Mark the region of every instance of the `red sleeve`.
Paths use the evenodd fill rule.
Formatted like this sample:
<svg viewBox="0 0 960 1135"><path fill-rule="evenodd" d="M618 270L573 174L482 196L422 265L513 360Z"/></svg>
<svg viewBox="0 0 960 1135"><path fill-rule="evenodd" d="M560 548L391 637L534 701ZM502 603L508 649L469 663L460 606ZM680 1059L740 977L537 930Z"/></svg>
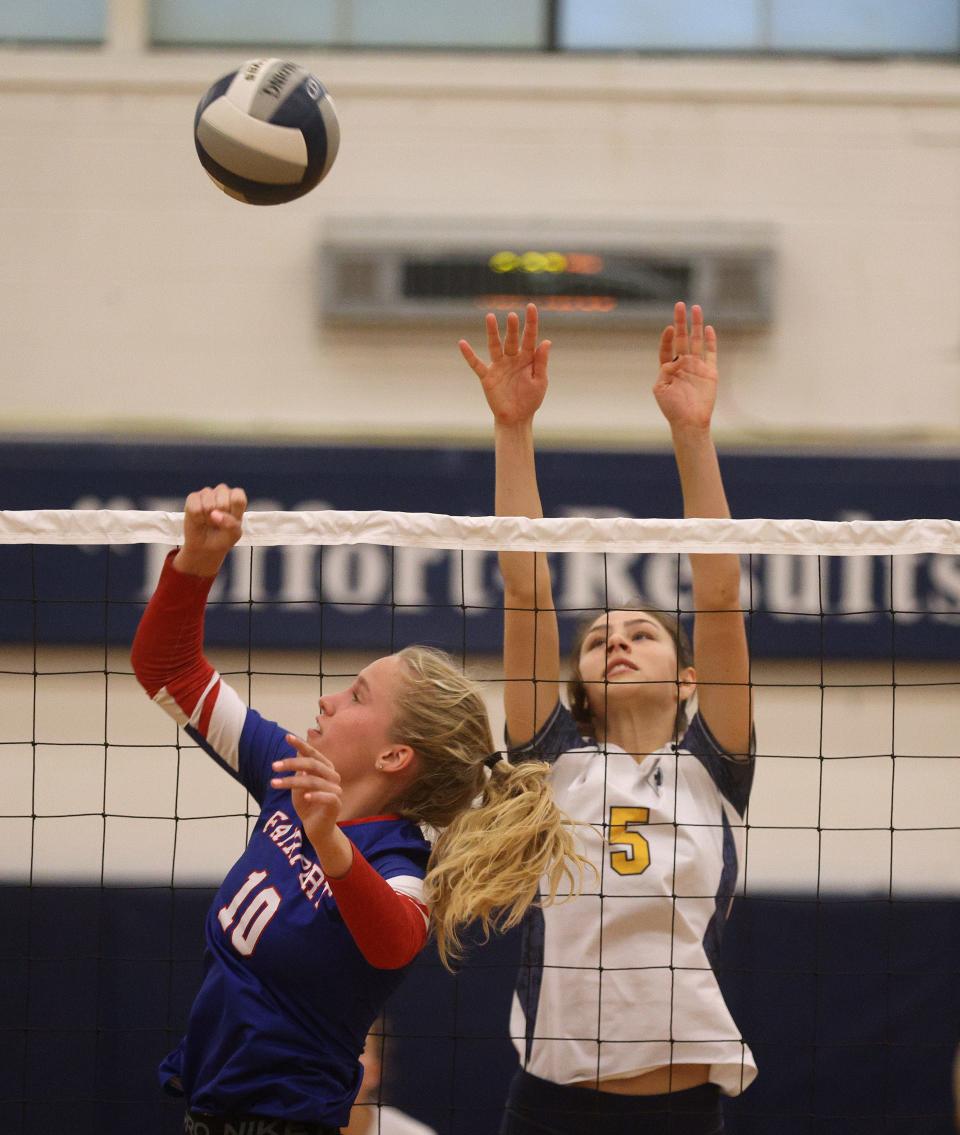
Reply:
<svg viewBox="0 0 960 1135"><path fill-rule="evenodd" d="M214 580L178 572L171 563L175 552L171 552L167 557L156 589L140 621L131 650L131 660L136 677L152 699L164 688L186 717L190 718L216 672L203 654L204 613L208 594ZM216 701L216 689L206 699L202 714L208 718ZM206 732L201 721L201 732Z"/></svg>
<svg viewBox="0 0 960 1135"><path fill-rule="evenodd" d="M397 969L410 963L425 945L427 936L426 909L413 899L394 890L354 846L352 865L345 876L327 881L346 924L365 959L377 969Z"/></svg>

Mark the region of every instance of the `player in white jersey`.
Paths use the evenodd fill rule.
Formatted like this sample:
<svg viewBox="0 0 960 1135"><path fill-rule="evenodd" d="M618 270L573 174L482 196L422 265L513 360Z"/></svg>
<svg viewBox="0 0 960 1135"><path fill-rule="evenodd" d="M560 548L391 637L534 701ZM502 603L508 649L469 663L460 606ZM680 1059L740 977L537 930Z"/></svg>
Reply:
<svg viewBox="0 0 960 1135"><path fill-rule="evenodd" d="M569 710L559 702L560 664L558 626L545 554L505 552L499 557L504 581L504 657L507 733L514 759L537 755L554 762L552 783L559 803L582 826L581 849L597 869L597 879L572 900L528 914L511 1030L523 1065L511 1087L501 1135L652 1135L715 1135L724 1129L719 1094L735 1095L752 1081L757 1068L723 1001L715 973L719 939L737 881L739 843L753 772L752 712L747 644L739 597L740 561L732 555L692 556L695 660L676 620L649 608L604 611L588 622L575 648ZM488 364L463 340L460 351L479 378L495 421L497 514L542 517L534 460L533 419L546 394L549 341L538 342L538 310L530 304L521 335L518 315L510 313L502 341L495 316L487 315ZM685 304L679 303L660 340L656 401L670 424L687 517L729 517L710 426L718 382L716 335L695 305L689 329ZM695 695L699 710L687 712Z"/></svg>

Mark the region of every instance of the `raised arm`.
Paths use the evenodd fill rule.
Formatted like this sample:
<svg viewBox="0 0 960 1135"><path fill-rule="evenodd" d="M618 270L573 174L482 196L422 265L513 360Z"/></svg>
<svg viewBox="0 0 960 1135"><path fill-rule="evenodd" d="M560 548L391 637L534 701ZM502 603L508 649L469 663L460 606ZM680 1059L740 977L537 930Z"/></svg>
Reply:
<svg viewBox="0 0 960 1135"><path fill-rule="evenodd" d="M659 406L670 425L683 496L685 518L726 518L730 515L710 426L718 388L717 337L713 327L704 325L701 307L693 305L689 332L685 304L676 303L673 323L662 332L659 355L660 371L653 391ZM694 650L699 709L715 738L728 753L741 758L749 753L752 728L752 700L749 682L749 659L743 614L740 607L740 564L737 555L692 555L694 618Z"/></svg>
<svg viewBox="0 0 960 1135"><path fill-rule="evenodd" d="M247 709L237 694L221 679L203 652L204 616L208 592L226 555L239 538L246 498L242 490L221 485L190 494L186 502L183 545L167 559L155 591L141 619L132 646L131 659L136 677L149 696L214 756L239 776L239 743Z"/></svg>
<svg viewBox="0 0 960 1135"><path fill-rule="evenodd" d="M496 514L540 518L543 514L535 470L533 419L546 394L550 341L538 342L538 313L534 304L527 305L522 335L518 315L509 313L502 342L496 316L486 315L487 342L490 362L485 365L465 340L460 340L460 351L480 381L495 422ZM558 627L546 554L502 551L498 555L504 586L504 643L505 705L507 729L511 744L521 744L529 740L546 720L558 701L560 668Z"/></svg>

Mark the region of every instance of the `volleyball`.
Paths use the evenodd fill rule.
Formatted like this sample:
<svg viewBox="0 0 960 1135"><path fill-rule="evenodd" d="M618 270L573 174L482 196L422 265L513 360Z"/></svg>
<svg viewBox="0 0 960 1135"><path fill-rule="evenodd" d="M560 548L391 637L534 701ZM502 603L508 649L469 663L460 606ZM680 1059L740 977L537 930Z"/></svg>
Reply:
<svg viewBox="0 0 960 1135"><path fill-rule="evenodd" d="M254 205L280 204L296 199L313 189L328 173L339 151L339 123L333 103L322 82L299 65L283 59L253 59L216 81L202 97L196 111L194 126L195 145L201 164L215 184L231 198Z"/></svg>

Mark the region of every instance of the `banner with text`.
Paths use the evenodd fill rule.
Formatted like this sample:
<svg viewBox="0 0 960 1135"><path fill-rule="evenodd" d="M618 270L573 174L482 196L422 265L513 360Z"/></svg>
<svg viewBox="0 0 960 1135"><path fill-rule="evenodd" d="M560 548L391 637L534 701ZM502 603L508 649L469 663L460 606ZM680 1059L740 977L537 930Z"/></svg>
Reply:
<svg viewBox="0 0 960 1135"><path fill-rule="evenodd" d="M81 508L180 510L187 491L223 480L246 487L254 509L367 509L488 516L493 510L493 455L480 449L15 441L0 449L0 506L6 509ZM210 641L265 647L392 649L417 640L457 651L496 652L500 644L502 592L494 553L356 546L237 549L215 588L208 625ZM952 556L834 557L769 555L745 560L743 594L752 646L758 656L951 658L960 655L960 559ZM838 520L957 516L955 487L960 463L953 458L731 453L721 460L734 516ZM131 545L75 548L11 546L0 549L0 639L4 641L121 642L129 639L168 548ZM541 454L538 463L545 515L680 517L682 507L672 454L552 450ZM565 637L583 614L639 596L667 610L690 610L690 571L684 556L572 553L552 557L555 593Z"/></svg>

